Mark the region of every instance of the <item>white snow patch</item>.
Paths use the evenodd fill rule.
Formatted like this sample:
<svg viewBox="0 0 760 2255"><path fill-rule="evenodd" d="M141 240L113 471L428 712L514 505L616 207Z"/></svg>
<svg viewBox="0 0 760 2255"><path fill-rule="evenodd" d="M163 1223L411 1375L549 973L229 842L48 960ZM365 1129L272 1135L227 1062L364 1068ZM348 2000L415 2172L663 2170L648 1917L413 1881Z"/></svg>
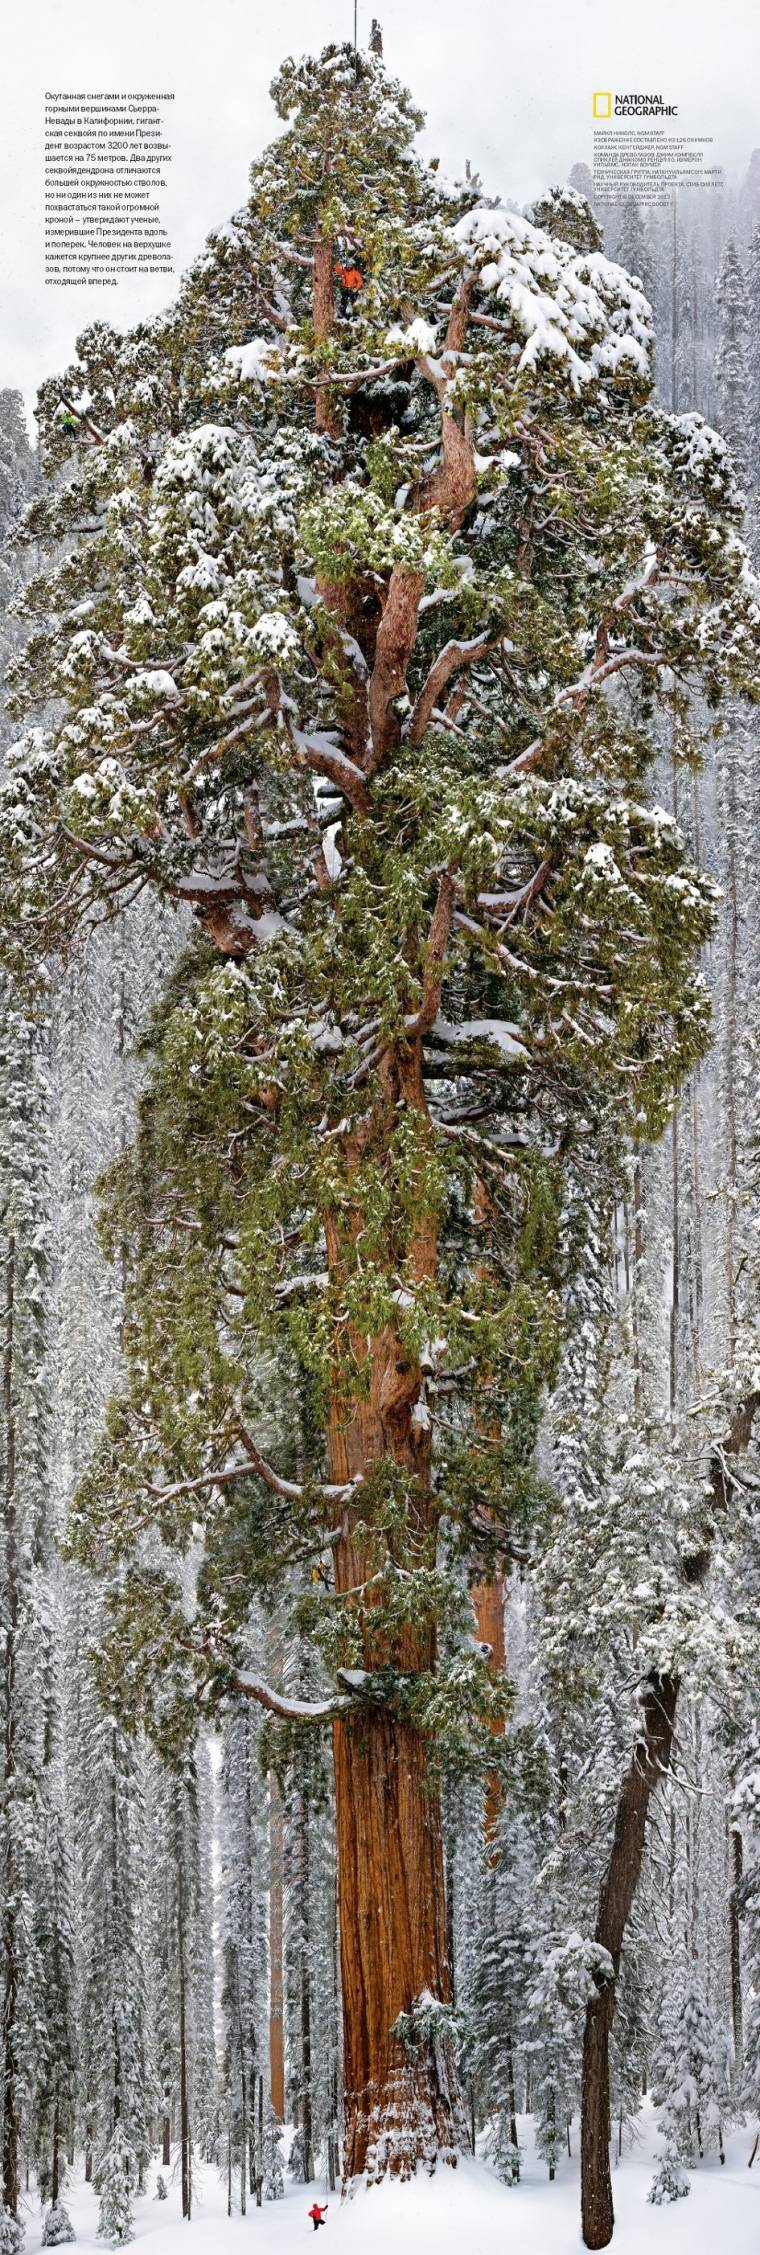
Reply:
<svg viewBox="0 0 760 2255"><path fill-rule="evenodd" d="M431 2179L421 2172L407 2184L387 2180L370 2190L359 2180L350 2199L330 2192L323 2174L306 2187L285 2177L285 2199L239 2215L237 2180L232 2217L227 2218L225 2174L193 2156L193 2221L182 2222L177 2146L173 2146L166 2201L156 2202L154 2186L162 2165L154 2158L149 2167L146 2192L135 2200L135 2248L148 2255L260 2255L302 2255L314 2237L307 2213L314 2199L329 2203L318 2255L388 2255L450 2255L495 2255L514 2247L522 2255L578 2255L581 2250L577 2120L571 2126L572 2157L560 2157L555 2183L549 2183L545 2164L535 2152L532 2120L518 2117L518 2137L524 2161L519 2185L506 2188L483 2162L462 2155L455 2170L440 2163ZM625 2132L622 2162L613 2146L614 2255L704 2255L723 2245L734 2255L756 2255L760 2230L760 2181L746 2169L755 2129L750 2125L733 2133L727 2141L724 2169L716 2156L690 2173L690 2198L656 2209L647 2204L657 2144L657 2116L647 2101L636 2119L633 2139ZM75 2228L79 2255L102 2255L103 2242L96 2237L99 2198L78 2169L66 2176L62 2196ZM27 2230L24 2255L38 2255L41 2237L39 2205L33 2189L23 2203ZM293 2138L286 2129L281 2140L285 2158ZM356 1690L361 1688L362 1671L356 1670Z"/></svg>
<svg viewBox="0 0 760 2255"><path fill-rule="evenodd" d="M229 348L225 354L225 360L237 373L241 381L255 381L261 383L271 380L281 372L282 358L276 346L269 340L262 337L255 337L242 346Z"/></svg>
<svg viewBox="0 0 760 2255"><path fill-rule="evenodd" d="M429 354L434 350L437 340L437 329L418 315L406 328L396 325L387 332L386 343L391 350L399 348L407 350L410 355Z"/></svg>
<svg viewBox="0 0 760 2255"><path fill-rule="evenodd" d="M470 1019L454 1025L439 1015L433 1024L432 1035L440 1041L453 1046L470 1043L476 1040L486 1040L496 1045L503 1055L514 1059L527 1057L529 1053L520 1036L518 1026L510 1022L494 1019Z"/></svg>
<svg viewBox="0 0 760 2255"><path fill-rule="evenodd" d="M336 881L343 865L343 859L338 846L337 840L342 824L338 821L331 824L322 839L322 851L328 875L331 881Z"/></svg>
<svg viewBox="0 0 760 2255"><path fill-rule="evenodd" d="M516 365L520 370L534 367L541 358L565 363L575 392L594 380L623 373L646 379L649 375L653 331L651 310L645 297L622 268L599 253L581 252L547 235L517 212L480 205L467 212L453 228L455 240L474 265L481 291L495 300L496 313L513 326L517 344L522 340Z"/></svg>

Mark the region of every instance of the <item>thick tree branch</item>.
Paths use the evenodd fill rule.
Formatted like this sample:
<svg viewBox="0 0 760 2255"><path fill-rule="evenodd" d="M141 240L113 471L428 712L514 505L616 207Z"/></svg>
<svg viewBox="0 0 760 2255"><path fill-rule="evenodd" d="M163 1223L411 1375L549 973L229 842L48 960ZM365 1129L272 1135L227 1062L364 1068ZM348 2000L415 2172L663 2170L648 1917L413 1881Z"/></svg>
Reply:
<svg viewBox="0 0 760 2255"><path fill-rule="evenodd" d="M442 691L453 674L471 665L499 646L500 638L485 634L466 642L451 640L445 645L432 665L414 706L408 730L410 743L416 744L421 741Z"/></svg>
<svg viewBox="0 0 760 2255"><path fill-rule="evenodd" d="M287 1480L280 1476L262 1455L242 1420L238 1417L236 1429L249 1457L252 1468L271 1490L286 1500L301 1501L308 1492L331 1503L347 1503L353 1496L360 1482L359 1478L342 1485L330 1484L318 1484L313 1491L308 1491L303 1484Z"/></svg>
<svg viewBox="0 0 760 2255"><path fill-rule="evenodd" d="M393 704L405 693L408 667L417 636L419 607L424 587L424 575L404 566L395 566L391 574L385 604L376 639L375 660L369 687L370 743L368 772L373 773L390 751L395 749L400 739L401 723Z"/></svg>
<svg viewBox="0 0 760 2255"><path fill-rule="evenodd" d="M436 391L441 411L441 440L443 460L439 468L422 481L417 498L420 509L440 508L454 530L461 525L477 495L477 476L473 433L468 415L464 409L450 405L451 385L465 341L470 315L475 276L465 274L461 278L451 306L444 349L439 361L424 353L416 360L419 370Z"/></svg>
<svg viewBox="0 0 760 2255"><path fill-rule="evenodd" d="M350 1695L337 1693L320 1701L303 1701L277 1692L256 1675L243 1670L235 1677L233 1689L253 1700L280 1719L301 1724L320 1724L330 1721L352 1709L357 1703Z"/></svg>
<svg viewBox="0 0 760 2255"><path fill-rule="evenodd" d="M290 728L290 735L298 764L307 766L314 772L332 782L356 812L366 812L369 804L365 775L352 759L338 747L315 735L310 737L297 729Z"/></svg>
<svg viewBox="0 0 760 2255"><path fill-rule="evenodd" d="M454 878L447 870L441 879L425 951L425 963L422 1000L419 1011L405 1022L406 1036L413 1038L429 1032L439 1013L443 981L445 957L452 926L455 896Z"/></svg>

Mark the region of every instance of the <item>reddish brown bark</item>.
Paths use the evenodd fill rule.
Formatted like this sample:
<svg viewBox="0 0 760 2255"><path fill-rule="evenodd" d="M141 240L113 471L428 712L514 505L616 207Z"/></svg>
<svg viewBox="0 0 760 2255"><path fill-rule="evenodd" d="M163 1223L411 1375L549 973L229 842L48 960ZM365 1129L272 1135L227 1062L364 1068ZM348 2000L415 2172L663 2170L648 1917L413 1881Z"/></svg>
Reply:
<svg viewBox="0 0 760 2255"><path fill-rule="evenodd" d="M489 1672L495 1680L503 1680L506 1670L506 1649L504 1627L504 1584L502 1575L496 1575L493 1580L474 1585L472 1594L478 1640L490 1646ZM492 1857L496 1857L496 1838L503 1805L503 1783L497 1771L492 1769L487 1775L484 1815L484 1835ZM503 1736L505 1728L504 1716L495 1716L490 1724L493 1734Z"/></svg>
<svg viewBox="0 0 760 2255"><path fill-rule="evenodd" d="M419 2160L433 2167L438 2154L452 2160L466 2139L454 2065L448 2045L431 2046L410 2060L392 2031L397 2020L425 1991L446 2004L452 2000L447 1947L439 1798L426 1774L425 1746L418 1732L386 1706L368 1707L360 1714L335 1722L334 1747L344 2039L345 2135L344 2174L379 2178L387 2170L409 2177ZM343 1481L387 1454L408 1466L424 1497L429 1473L428 1435L417 1436L411 1415L420 1375L390 1335L374 1343L371 1401L346 1422L338 1413L331 1428L331 1475ZM408 1673L433 1666L433 1633L406 1629L390 1644L380 1616L365 1632L364 1662L368 1669L390 1663ZM357 1589L376 1563L366 1542L351 1525L336 1550L336 1587L343 1593ZM432 1512L427 1518L422 1500L415 1531L421 1545L433 1530Z"/></svg>
<svg viewBox="0 0 760 2255"><path fill-rule="evenodd" d="M334 1746L344 2038L345 2176L411 2175L419 2161L432 2168L439 2156L453 2162L467 2140L453 2056L446 2040L424 2044L410 2056L393 2031L398 2018L426 1993L446 2005L451 2001L439 1801L428 1771L421 1734L388 1703L369 1699L361 1711L335 1721ZM435 1556L436 1509L431 1492L430 1432L412 1418L423 1374L391 1327L368 1344L358 1336L352 1343L355 1360L363 1366L367 1398L348 1400L336 1390L328 1434L331 1478L342 1485L388 1457L409 1475L408 1534L420 1563ZM405 1626L392 1638L366 1586L379 1561L371 1536L351 1512L335 1552L336 1589L361 1609L364 1665L370 1672L388 1665L407 1675L433 1668L436 1650L432 1628ZM384 1062L385 1095L391 1112L403 1100L423 1110L420 1039ZM438 1251L435 1219L421 1211L409 1248L417 1277L432 1275ZM331 1223L326 1231L330 1266L339 1271L347 1253L345 1236ZM376 1121L375 1132L382 1148L384 1123Z"/></svg>
<svg viewBox="0 0 760 2255"><path fill-rule="evenodd" d="M432 2044L411 2060L392 2031L395 2021L425 1992L447 2004L452 1996L446 1947L443 1866L438 1800L426 1777L424 1746L417 1732L382 1710L336 1724L334 1734L344 2034L345 2122L344 2174L348 2178L366 2169L372 2180L389 2171L408 2177L420 2161L432 2168L438 2157L454 2161L467 2139L453 2062L448 2044Z"/></svg>
<svg viewBox="0 0 760 2255"><path fill-rule="evenodd" d="M400 721L395 702L405 692L408 667L417 636L419 607L425 583L424 575L396 565L391 574L384 607L376 638L375 661L370 684L369 705L371 732L371 768L376 769L400 740Z"/></svg>
<svg viewBox="0 0 760 2255"><path fill-rule="evenodd" d="M469 416L464 409L450 404L449 379L455 373L456 357L464 347L469 322L473 280L462 278L451 308L442 360L444 374L440 373L438 363L426 360L421 363L437 393L441 406L442 463L422 484L418 494L422 508L439 507L455 529L463 523L477 496L477 478L473 432Z"/></svg>

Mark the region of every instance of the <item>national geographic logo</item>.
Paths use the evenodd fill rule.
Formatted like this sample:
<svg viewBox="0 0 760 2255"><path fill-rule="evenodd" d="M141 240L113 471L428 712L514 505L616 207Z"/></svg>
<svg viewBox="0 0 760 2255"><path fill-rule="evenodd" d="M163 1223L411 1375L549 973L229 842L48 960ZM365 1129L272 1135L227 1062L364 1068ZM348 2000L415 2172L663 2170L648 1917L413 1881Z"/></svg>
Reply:
<svg viewBox="0 0 760 2255"><path fill-rule="evenodd" d="M592 95L592 114L595 120L607 120L613 117L653 117L657 118L674 117L678 115L678 105L665 102L661 95L631 93L614 94L610 91L595 91Z"/></svg>

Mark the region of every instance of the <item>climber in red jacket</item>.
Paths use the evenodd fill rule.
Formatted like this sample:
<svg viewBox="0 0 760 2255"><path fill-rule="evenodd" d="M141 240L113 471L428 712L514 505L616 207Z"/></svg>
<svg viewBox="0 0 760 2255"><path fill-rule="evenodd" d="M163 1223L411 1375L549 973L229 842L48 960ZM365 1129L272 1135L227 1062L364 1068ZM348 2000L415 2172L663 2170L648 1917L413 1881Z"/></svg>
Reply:
<svg viewBox="0 0 760 2255"><path fill-rule="evenodd" d="M324 2222L325 2215L329 2204L325 2203L322 2207L315 2201L309 2212L309 2216L312 2221L315 2232Z"/></svg>

